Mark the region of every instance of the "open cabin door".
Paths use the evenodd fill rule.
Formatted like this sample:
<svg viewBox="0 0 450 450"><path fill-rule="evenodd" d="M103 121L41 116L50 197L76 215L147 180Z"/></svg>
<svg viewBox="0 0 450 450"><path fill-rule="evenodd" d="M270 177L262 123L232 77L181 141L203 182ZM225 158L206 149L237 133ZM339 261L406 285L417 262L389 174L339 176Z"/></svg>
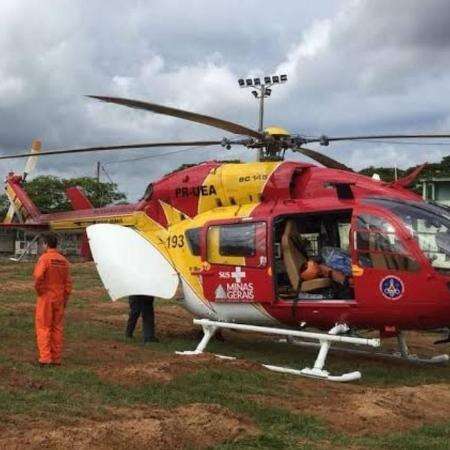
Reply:
<svg viewBox="0 0 450 450"><path fill-rule="evenodd" d="M226 221L216 221L207 223L202 231L202 258L204 265L201 273L204 295L209 301L221 303L260 303L273 301L273 279L268 260L267 223L263 221L244 221L235 219Z"/></svg>

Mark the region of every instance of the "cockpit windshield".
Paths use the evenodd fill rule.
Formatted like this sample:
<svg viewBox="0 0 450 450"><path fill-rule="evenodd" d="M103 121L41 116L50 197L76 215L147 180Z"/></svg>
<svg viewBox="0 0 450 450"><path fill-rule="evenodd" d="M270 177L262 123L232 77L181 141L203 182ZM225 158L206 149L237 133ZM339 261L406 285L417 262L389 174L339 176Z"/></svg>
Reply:
<svg viewBox="0 0 450 450"><path fill-rule="evenodd" d="M420 248L424 253L434 268L445 273L450 273L450 214L448 210L435 205L413 201L407 202L397 200L380 198L370 198L365 200L371 204L375 204L383 207L389 210L399 218L417 241Z"/></svg>

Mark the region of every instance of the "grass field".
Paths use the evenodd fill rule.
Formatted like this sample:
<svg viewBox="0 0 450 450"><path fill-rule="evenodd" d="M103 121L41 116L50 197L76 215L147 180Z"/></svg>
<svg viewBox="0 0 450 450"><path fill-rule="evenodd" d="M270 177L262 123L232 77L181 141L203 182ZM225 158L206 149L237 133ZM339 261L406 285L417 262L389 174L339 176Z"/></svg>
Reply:
<svg viewBox="0 0 450 450"><path fill-rule="evenodd" d="M190 316L173 302L158 302L156 312L159 343L143 347L138 337L132 341L125 341L123 334L127 311L127 302L110 303L92 264L74 264L73 269L75 290L67 312L63 366L56 368L40 368L36 363L33 315L35 298L31 281L32 264L3 262L0 267L0 448L109 448L194 449L198 448L231 449L364 449L448 449L450 440L450 367L422 367L396 361L384 362L368 357L331 355L327 369L337 372L360 370L364 379L355 383L342 385L267 372L257 362L283 364L301 368L314 362L314 352L277 343L266 337L233 332L224 332L225 342L210 343L209 351L241 357L238 361L221 361L210 354L198 357L175 356L174 351L194 348L198 338ZM431 343L435 336L414 334L411 341L412 348L423 353L448 351L448 346L433 350Z"/></svg>

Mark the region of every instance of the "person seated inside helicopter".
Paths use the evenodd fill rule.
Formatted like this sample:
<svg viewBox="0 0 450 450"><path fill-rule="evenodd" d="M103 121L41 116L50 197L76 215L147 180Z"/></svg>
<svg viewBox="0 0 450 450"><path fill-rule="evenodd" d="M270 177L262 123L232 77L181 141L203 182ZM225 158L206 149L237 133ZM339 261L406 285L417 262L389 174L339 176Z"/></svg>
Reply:
<svg viewBox="0 0 450 450"><path fill-rule="evenodd" d="M323 247L318 256L313 256L310 242L299 234L296 222L292 220L287 220L281 240L281 245L283 252L283 261L290 284L295 292L296 298L303 299L353 299L354 295L351 285L351 261L349 253L337 247Z"/></svg>

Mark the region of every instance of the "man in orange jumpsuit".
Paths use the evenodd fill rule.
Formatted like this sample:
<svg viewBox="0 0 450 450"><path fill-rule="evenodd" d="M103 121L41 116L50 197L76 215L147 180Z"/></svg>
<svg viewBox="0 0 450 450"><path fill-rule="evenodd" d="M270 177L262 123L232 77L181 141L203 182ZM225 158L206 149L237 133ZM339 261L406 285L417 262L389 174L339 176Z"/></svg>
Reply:
<svg viewBox="0 0 450 450"><path fill-rule="evenodd" d="M63 340L63 325L64 313L72 288L69 262L57 250L57 238L55 234L49 233L44 236L44 252L35 266L34 273L35 288L38 295L36 307L35 322L37 341L37 345L39 352L39 363L42 365L60 365Z"/></svg>

